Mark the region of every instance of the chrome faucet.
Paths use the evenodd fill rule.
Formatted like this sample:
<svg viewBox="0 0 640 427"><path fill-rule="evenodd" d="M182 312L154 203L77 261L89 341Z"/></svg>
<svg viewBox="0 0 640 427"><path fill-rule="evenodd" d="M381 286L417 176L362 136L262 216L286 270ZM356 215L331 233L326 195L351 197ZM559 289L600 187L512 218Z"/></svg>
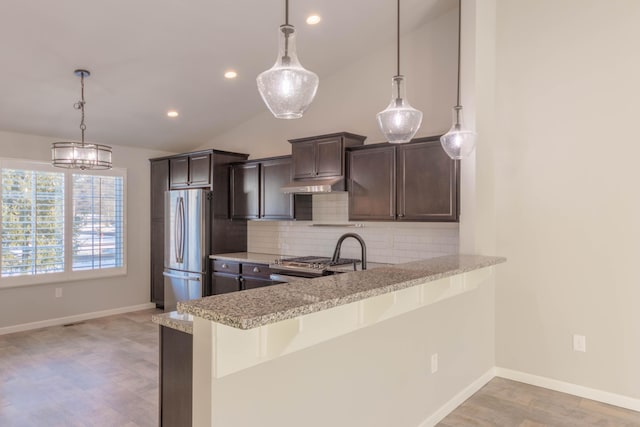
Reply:
<svg viewBox="0 0 640 427"><path fill-rule="evenodd" d="M367 266L366 261L366 246L364 241L361 236L355 233L346 233L341 236L338 240L332 257L332 262L334 263L338 261L340 257L340 253L342 244L345 239L349 237L353 237L360 243L361 249L361 264L362 270L366 270Z"/></svg>

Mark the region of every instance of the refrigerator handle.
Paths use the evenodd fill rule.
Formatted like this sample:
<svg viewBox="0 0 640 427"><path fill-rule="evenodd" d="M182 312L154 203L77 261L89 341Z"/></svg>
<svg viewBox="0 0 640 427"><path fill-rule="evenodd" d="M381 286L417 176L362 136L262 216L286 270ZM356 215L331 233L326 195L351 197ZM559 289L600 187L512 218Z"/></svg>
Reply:
<svg viewBox="0 0 640 427"><path fill-rule="evenodd" d="M184 253L184 200L182 197L178 197L178 202L176 206L176 217L174 233L174 238L176 258L176 263L183 263Z"/></svg>
<svg viewBox="0 0 640 427"><path fill-rule="evenodd" d="M168 273L167 272L163 272L163 276L167 277L172 278L180 279L190 281L201 281L201 280L200 276L186 276Z"/></svg>

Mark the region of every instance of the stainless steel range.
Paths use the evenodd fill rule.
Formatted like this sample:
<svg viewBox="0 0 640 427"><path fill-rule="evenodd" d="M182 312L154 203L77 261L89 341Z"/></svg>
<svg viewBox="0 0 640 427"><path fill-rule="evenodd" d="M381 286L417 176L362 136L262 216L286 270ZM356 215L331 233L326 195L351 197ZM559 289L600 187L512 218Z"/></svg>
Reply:
<svg viewBox="0 0 640 427"><path fill-rule="evenodd" d="M357 270L357 264L360 263L363 271L367 268L366 253L366 244L360 235L353 233L345 233L338 239L332 258L325 257L309 256L281 259L277 259L274 263L269 265L273 272L271 279L275 281L288 282L290 278L301 278L299 277L312 278L339 273L347 271L340 269L333 269L338 266L353 265L353 270ZM340 258L340 254L343 241L348 238L353 238L357 240L361 247L361 259Z"/></svg>
<svg viewBox="0 0 640 427"><path fill-rule="evenodd" d="M305 256L299 257L280 259L275 260L269 267L273 270L272 279L275 280L287 281L287 276L298 277L311 278L335 274L341 272L331 269L337 266L353 265L354 272L361 260L345 258L341 258L336 261L332 261L333 258L313 256Z"/></svg>

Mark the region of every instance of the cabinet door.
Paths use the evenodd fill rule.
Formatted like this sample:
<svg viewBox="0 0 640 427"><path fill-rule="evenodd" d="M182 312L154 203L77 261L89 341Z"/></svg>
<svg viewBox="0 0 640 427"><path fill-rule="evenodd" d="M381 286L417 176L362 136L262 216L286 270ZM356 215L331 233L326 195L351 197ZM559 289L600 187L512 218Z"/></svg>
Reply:
<svg viewBox="0 0 640 427"><path fill-rule="evenodd" d="M316 166L315 170L318 177L335 176L343 175L343 162L342 137L332 137L330 138L322 139L315 141L316 147Z"/></svg>
<svg viewBox="0 0 640 427"><path fill-rule="evenodd" d="M194 155L189 157L189 186L209 186L211 182L211 154L202 154L200 155Z"/></svg>
<svg viewBox="0 0 640 427"><path fill-rule="evenodd" d="M259 209L260 205L259 200L260 196L259 191L259 171L260 167L259 163L244 164L234 165L231 169L231 217L234 219L252 219L259 218L260 213Z"/></svg>
<svg viewBox="0 0 640 427"><path fill-rule="evenodd" d="M349 200L349 220L394 220L396 215L396 206L395 179L396 175L395 164L395 146L358 150L348 152Z"/></svg>
<svg viewBox="0 0 640 427"><path fill-rule="evenodd" d="M269 279L258 278L252 277L246 277L242 277L243 290L253 289L268 286L270 286L280 282L275 282Z"/></svg>
<svg viewBox="0 0 640 427"><path fill-rule="evenodd" d="M241 290L241 280L239 275L233 275L222 273L218 273L213 273L212 287L212 291L213 295L222 294Z"/></svg>
<svg viewBox="0 0 640 427"><path fill-rule="evenodd" d="M458 163L447 156L438 140L397 146L397 181L398 201L397 210L398 220L447 221L458 221Z"/></svg>
<svg viewBox="0 0 640 427"><path fill-rule="evenodd" d="M314 141L309 141L307 142L299 142L292 144L293 174L295 179L315 177L316 173L315 168L316 161L315 146Z"/></svg>
<svg viewBox="0 0 640 427"><path fill-rule="evenodd" d="M179 188L187 186L189 182L189 176L188 172L189 168L189 158L185 156L186 157L178 157L169 159L169 166L170 188Z"/></svg>
<svg viewBox="0 0 640 427"><path fill-rule="evenodd" d="M150 242L151 254L151 301L158 306L164 306L164 279L163 275L164 267L164 220L151 220L151 238Z"/></svg>
<svg viewBox="0 0 640 427"><path fill-rule="evenodd" d="M184 332L161 326L160 331L160 419L159 425L163 427L182 426L192 426L192 412L193 342L193 336Z"/></svg>
<svg viewBox="0 0 640 427"><path fill-rule="evenodd" d="M165 158L164 160L152 161L150 162L151 208L150 216L152 220L164 220L164 193L169 187L169 161Z"/></svg>
<svg viewBox="0 0 640 427"><path fill-rule="evenodd" d="M292 162L290 158L263 161L261 165L261 217L267 219L294 219L293 198L293 194L286 194L281 191L281 187L292 180Z"/></svg>

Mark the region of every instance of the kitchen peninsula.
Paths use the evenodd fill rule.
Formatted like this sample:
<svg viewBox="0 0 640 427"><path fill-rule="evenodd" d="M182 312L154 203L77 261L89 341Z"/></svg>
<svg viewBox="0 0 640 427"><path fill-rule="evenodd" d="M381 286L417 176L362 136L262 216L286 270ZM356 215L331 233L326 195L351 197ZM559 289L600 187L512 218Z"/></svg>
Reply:
<svg viewBox="0 0 640 427"><path fill-rule="evenodd" d="M491 277L494 265L504 262L505 258L467 255L452 255L443 257L227 294L179 303L179 311L193 316L193 426L306 425L365 425L370 426L417 425L483 373L486 350L474 346L482 344L482 336L494 333L484 329L483 318L493 316L493 300L481 284ZM441 371L430 378L426 364L433 350L441 354ZM416 400L398 399L393 392L399 387L406 393L413 387ZM266 405L261 397L272 392L280 396ZM462 313L477 313L476 322L462 319ZM446 386L441 385L436 375L447 376ZM438 390L419 390L438 383ZM155 320L164 326L173 327L159 317ZM438 370L436 353L436 365L431 364L432 373Z"/></svg>

